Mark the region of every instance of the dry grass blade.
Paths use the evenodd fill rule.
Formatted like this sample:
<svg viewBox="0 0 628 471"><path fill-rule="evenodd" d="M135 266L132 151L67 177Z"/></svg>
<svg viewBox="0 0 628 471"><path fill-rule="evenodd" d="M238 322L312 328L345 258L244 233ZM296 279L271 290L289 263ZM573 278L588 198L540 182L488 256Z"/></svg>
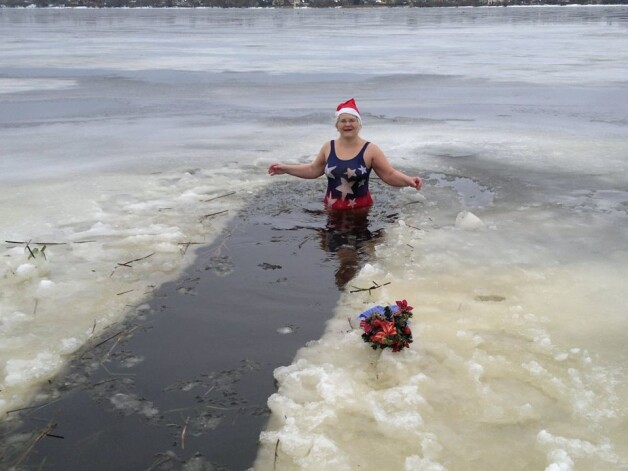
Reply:
<svg viewBox="0 0 628 471"><path fill-rule="evenodd" d="M27 448L14 465L14 467L18 467L28 456L32 452L35 447L44 437L48 436L52 436L50 432L55 429L57 424L51 421L45 428L36 435L33 441ZM58 436L54 437L62 438Z"/></svg>
<svg viewBox="0 0 628 471"><path fill-rule="evenodd" d="M185 436L186 438L187 426L190 418L189 415L186 419L184 426L181 433L181 448L184 449L185 449Z"/></svg>
<svg viewBox="0 0 628 471"><path fill-rule="evenodd" d="M144 260L156 254L155 253L155 252L152 253L146 256L131 260L126 262L120 263L118 263L118 266L123 266L131 268L132 267L131 264L135 262Z"/></svg>
<svg viewBox="0 0 628 471"><path fill-rule="evenodd" d="M178 243L178 245L183 246L181 251L184 256L191 245L203 245L203 243L201 242L196 242L188 241L190 242Z"/></svg>
<svg viewBox="0 0 628 471"><path fill-rule="evenodd" d="M278 457L278 448L280 441L280 439L277 439L276 446L275 444L274 457L273 470L277 469L276 468L277 461Z"/></svg>
<svg viewBox="0 0 628 471"><path fill-rule="evenodd" d="M158 459L147 468L146 471L150 471L154 469L156 469L162 465L171 461L172 461L172 457L167 455L160 455L164 457Z"/></svg>
<svg viewBox="0 0 628 471"><path fill-rule="evenodd" d="M109 350L103 357L100 363L104 363L111 354L118 344L122 341L129 335L139 328L140 328L140 325L136 326L135 326L130 329L121 332L116 336L118 337L112 346Z"/></svg>
<svg viewBox="0 0 628 471"><path fill-rule="evenodd" d="M204 202L208 202L221 198L228 196L230 196L236 193L235 191L222 195L218 196L205 200L202 201Z"/></svg>
<svg viewBox="0 0 628 471"><path fill-rule="evenodd" d="M143 325L138 325L126 330L121 330L114 334L91 346L84 351L79 358L83 358L85 354L101 346L114 338L122 336L123 338L142 326ZM94 330L96 326L96 322L94 322L93 328ZM117 340L116 345L118 343L120 339Z"/></svg>
<svg viewBox="0 0 628 471"><path fill-rule="evenodd" d="M29 245L30 243L30 241L25 243L26 248L29 252L30 253L29 260L32 256L33 260L35 257L35 255L31 249Z"/></svg>
<svg viewBox="0 0 628 471"><path fill-rule="evenodd" d="M228 212L230 210L222 210L224 211L220 211L212 213L205 215L200 218L201 222L204 219L218 215L223 214Z"/></svg>
<svg viewBox="0 0 628 471"><path fill-rule="evenodd" d="M68 242L45 242L19 241L5 240L4 242L8 244L13 244L22 245L26 244L37 245L44 245L42 246L51 245L55 246L60 245L68 245ZM75 241L70 243L76 244L91 243L98 242L95 240L85 240L83 241Z"/></svg>

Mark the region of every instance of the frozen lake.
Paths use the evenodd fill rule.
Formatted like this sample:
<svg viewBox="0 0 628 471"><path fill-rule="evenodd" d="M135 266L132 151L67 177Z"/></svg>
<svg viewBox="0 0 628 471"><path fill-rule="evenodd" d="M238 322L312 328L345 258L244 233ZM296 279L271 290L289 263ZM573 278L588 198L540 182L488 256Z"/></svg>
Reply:
<svg viewBox="0 0 628 471"><path fill-rule="evenodd" d="M616 470L628 468L626 313L628 257L628 6L422 9L175 10L0 9L0 254L0 414L24 406L36 398L38 385L54 375L77 348L150 297L154 288L175 277L194 260L192 251L181 250L187 242L211 243L229 218L205 218L208 213L237 210L269 184L266 167L272 161L308 161L334 133L332 118L336 104L355 96L365 121L362 136L378 144L397 167L426 179L422 197L398 191L399 220L351 285L392 282L368 295L345 292L324 337L300 351L294 363L276 371L279 391L268 400L274 416L264 434L256 469L272 469L277 442L278 470L333 469L484 470L489 469ZM375 354L346 321L369 306L406 298L415 307L413 348L400 354ZM315 203L295 196L294 205Z"/></svg>

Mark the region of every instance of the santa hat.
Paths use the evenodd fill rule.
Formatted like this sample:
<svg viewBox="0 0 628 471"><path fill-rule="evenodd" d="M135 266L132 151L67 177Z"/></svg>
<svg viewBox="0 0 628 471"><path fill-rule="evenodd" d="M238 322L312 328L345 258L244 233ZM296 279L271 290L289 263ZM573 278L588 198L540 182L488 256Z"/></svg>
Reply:
<svg viewBox="0 0 628 471"><path fill-rule="evenodd" d="M356 104L354 98L338 105L336 110L335 117L338 118L342 114L349 114L355 116L361 124L362 123L358 108Z"/></svg>

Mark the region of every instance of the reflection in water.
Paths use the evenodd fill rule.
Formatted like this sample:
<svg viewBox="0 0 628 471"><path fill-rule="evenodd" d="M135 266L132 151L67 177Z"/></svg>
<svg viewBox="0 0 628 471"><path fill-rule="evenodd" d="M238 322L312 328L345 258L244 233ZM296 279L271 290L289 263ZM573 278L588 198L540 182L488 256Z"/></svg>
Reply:
<svg viewBox="0 0 628 471"><path fill-rule="evenodd" d="M370 208L362 208L358 210L342 211L327 210L327 221L325 229L319 229L321 240L321 248L326 251L336 256L339 266L335 273L336 284L340 290L352 279L360 268L368 259L372 255L372 251L375 244L383 235L383 229L371 231L369 227L369 218Z"/></svg>

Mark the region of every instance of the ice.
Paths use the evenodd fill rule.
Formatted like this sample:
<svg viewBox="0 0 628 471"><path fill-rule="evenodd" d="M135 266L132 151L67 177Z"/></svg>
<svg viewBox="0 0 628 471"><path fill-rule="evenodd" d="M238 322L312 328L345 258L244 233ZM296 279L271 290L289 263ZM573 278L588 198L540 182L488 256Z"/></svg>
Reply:
<svg viewBox="0 0 628 471"><path fill-rule="evenodd" d="M441 465L437 463L434 463L428 459L424 459L417 456L413 456L406 459L404 470L407 471L446 471L446 468Z"/></svg>
<svg viewBox="0 0 628 471"><path fill-rule="evenodd" d="M120 411L125 415L139 414L149 419L157 416L160 412L155 408L154 408L151 402L139 398L134 394L115 393L110 399L110 401L114 407Z"/></svg>
<svg viewBox="0 0 628 471"><path fill-rule="evenodd" d="M556 449L549 453L548 454L548 461L551 461L551 463L546 469L546 471L573 471L574 467L574 463L569 456L565 451L560 449Z"/></svg>
<svg viewBox="0 0 628 471"><path fill-rule="evenodd" d="M33 278L37 273L37 268L35 265L28 263L19 265L15 271L16 275L23 280L27 280Z"/></svg>
<svg viewBox="0 0 628 471"><path fill-rule="evenodd" d="M34 358L12 359L6 362L6 375L3 382L6 387L10 388L38 381L47 378L59 368L63 361L60 356L49 351L39 352ZM9 393L13 390L9 388Z"/></svg>
<svg viewBox="0 0 628 471"><path fill-rule="evenodd" d="M51 296L53 295L55 290L56 284L52 281L45 279L39 280L39 284L35 293L35 298L39 299Z"/></svg>
<svg viewBox="0 0 628 471"><path fill-rule="evenodd" d="M82 346L82 341L77 338L72 337L63 339L62 338L60 352L63 354L69 354L74 352Z"/></svg>
<svg viewBox="0 0 628 471"><path fill-rule="evenodd" d="M476 230L484 228L484 224L481 219L474 214L468 211L464 211L459 213L456 217L455 224L458 228L465 230Z"/></svg>
<svg viewBox="0 0 628 471"><path fill-rule="evenodd" d="M75 86L76 82L75 80L53 79L23 79L0 78L0 94L5 94L16 93L34 90L51 90L69 88Z"/></svg>
<svg viewBox="0 0 628 471"><path fill-rule="evenodd" d="M541 430L537 436L537 446L548 450L547 454L548 466L546 469L565 470L570 470L575 469L573 458L578 458L596 456L600 461L608 466L614 466L619 464L619 458L609 443L605 441L599 444L595 444L585 440L564 437L553 434L547 430Z"/></svg>
<svg viewBox="0 0 628 471"><path fill-rule="evenodd" d="M412 203L424 203L426 200L425 196L413 188L406 187L399 190L405 202Z"/></svg>

